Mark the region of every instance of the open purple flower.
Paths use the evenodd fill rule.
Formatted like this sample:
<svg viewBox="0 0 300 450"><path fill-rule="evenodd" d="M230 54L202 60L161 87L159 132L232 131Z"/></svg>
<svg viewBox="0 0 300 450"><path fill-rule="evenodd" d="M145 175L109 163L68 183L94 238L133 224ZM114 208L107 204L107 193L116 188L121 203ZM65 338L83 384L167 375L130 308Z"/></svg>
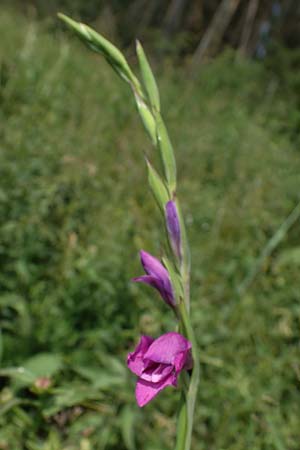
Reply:
<svg viewBox="0 0 300 450"><path fill-rule="evenodd" d="M169 274L167 270L158 259L154 257L145 251L141 250L140 255L142 265L147 275L145 275L132 279L136 282L141 282L150 285L159 291L160 294L167 304L173 307L175 306L175 302L174 298L171 284Z"/></svg>
<svg viewBox="0 0 300 450"><path fill-rule="evenodd" d="M179 260L181 259L181 239L180 224L179 217L177 209L175 202L171 200L166 203L165 211L166 215L166 221L169 237L173 251Z"/></svg>
<svg viewBox="0 0 300 450"><path fill-rule="evenodd" d="M188 370L192 368L191 343L184 337L178 333L174 332L169 332L161 336L155 340L147 336L142 336L134 352L128 354L127 364L130 370L138 376L135 394L138 406L142 407L152 400L161 390L170 385L177 386L177 380L179 373L183 370Z"/></svg>

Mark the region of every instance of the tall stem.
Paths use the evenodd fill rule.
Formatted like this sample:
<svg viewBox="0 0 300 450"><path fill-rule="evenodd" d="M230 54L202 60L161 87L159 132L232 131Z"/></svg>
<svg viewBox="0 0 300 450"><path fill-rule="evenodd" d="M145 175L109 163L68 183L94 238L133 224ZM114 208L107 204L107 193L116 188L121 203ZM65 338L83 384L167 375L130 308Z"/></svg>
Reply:
<svg viewBox="0 0 300 450"><path fill-rule="evenodd" d="M180 314L183 325L185 329L186 334L192 345L193 368L188 389L186 396L187 420L186 433L185 437L184 446L181 450L190 450L191 446L194 413L196 400L199 381L200 375L200 370L198 348L196 339L184 301L181 301L179 306Z"/></svg>
<svg viewBox="0 0 300 450"><path fill-rule="evenodd" d="M183 385L177 424L177 433L176 446L175 450L190 450L191 446L195 406L200 376L200 370L198 348L195 335L190 318L190 254L189 245L186 233L185 226L178 200L177 205L180 217L183 249L183 258L180 270L184 295L179 302L179 315L183 332L192 344L193 369L188 383L185 378L185 384ZM182 378L188 376L184 372Z"/></svg>

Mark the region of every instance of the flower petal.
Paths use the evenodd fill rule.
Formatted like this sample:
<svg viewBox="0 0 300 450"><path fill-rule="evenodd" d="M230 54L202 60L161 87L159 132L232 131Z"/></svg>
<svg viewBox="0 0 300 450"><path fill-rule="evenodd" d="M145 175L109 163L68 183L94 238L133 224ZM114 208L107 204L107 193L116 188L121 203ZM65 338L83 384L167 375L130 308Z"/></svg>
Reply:
<svg viewBox="0 0 300 450"><path fill-rule="evenodd" d="M158 291L162 297L169 305L174 306L174 302L171 285L169 280L162 280L150 275L146 275L138 277L132 279L132 281L137 282L141 282L149 285L153 287L158 290Z"/></svg>
<svg viewBox="0 0 300 450"><path fill-rule="evenodd" d="M164 293L164 288L163 284L160 280L153 276L149 275L145 275L131 279L135 282L140 282L146 284L147 284L155 288L162 294L163 291Z"/></svg>
<svg viewBox="0 0 300 450"><path fill-rule="evenodd" d="M174 366L176 356L182 352L187 354L191 347L191 343L183 336L178 333L174 332L170 332L163 335L158 338L152 343L147 351L144 356L144 361L149 360L160 363L167 364L173 364Z"/></svg>
<svg viewBox="0 0 300 450"><path fill-rule="evenodd" d="M174 361L174 364L176 372L177 373L184 369L188 370L192 369L193 365L193 362L190 350L189 351L185 351L177 354Z"/></svg>
<svg viewBox="0 0 300 450"><path fill-rule="evenodd" d="M175 201L171 201L167 202L166 207L166 220L167 228L171 243L174 253L180 260L181 256L181 238L180 225L178 213Z"/></svg>
<svg viewBox="0 0 300 450"><path fill-rule="evenodd" d="M175 374L171 374L166 379L158 383L154 383L146 381L142 379L138 379L135 393L138 406L142 407L152 400L161 390L170 385L176 386L177 380Z"/></svg>
<svg viewBox="0 0 300 450"><path fill-rule="evenodd" d="M163 280L166 278L169 279L169 275L167 270L166 269L158 259L141 249L140 253L141 263L144 269L147 274Z"/></svg>
<svg viewBox="0 0 300 450"><path fill-rule="evenodd" d="M148 336L141 336L141 338L134 352L129 353L127 359L127 364L129 369L134 373L139 376L140 376L145 366L143 359L144 356L149 347L154 340L154 339Z"/></svg>
<svg viewBox="0 0 300 450"><path fill-rule="evenodd" d="M149 362L149 364L145 366L145 367L140 377L142 379L145 381L148 381L153 383L157 383L163 381L166 377L170 375L174 368L172 365L168 364L160 364Z"/></svg>

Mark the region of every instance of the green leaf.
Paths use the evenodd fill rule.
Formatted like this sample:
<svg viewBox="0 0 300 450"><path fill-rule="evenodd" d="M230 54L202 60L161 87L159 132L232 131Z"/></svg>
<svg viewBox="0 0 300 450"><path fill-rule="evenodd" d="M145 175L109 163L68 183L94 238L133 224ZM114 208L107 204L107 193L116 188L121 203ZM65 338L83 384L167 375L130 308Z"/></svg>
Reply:
<svg viewBox="0 0 300 450"><path fill-rule="evenodd" d="M15 408L21 405L29 405L34 406L34 401L27 400L18 398L12 398L5 402L1 402L0 407L0 417L5 414L12 409L17 409Z"/></svg>
<svg viewBox="0 0 300 450"><path fill-rule="evenodd" d="M166 204L170 199L170 197L167 189L164 183L156 171L148 160L146 159L147 166L148 170L148 180L151 191L159 207L164 214Z"/></svg>
<svg viewBox="0 0 300 450"><path fill-rule="evenodd" d="M136 43L136 49L144 85L147 92L152 109L157 109L155 110L160 111L160 100L158 88L152 71L143 49L143 47L138 40Z"/></svg>
<svg viewBox="0 0 300 450"><path fill-rule="evenodd" d="M71 407L75 405L79 405L91 401L98 400L102 397L100 392L90 386L85 385L77 383L73 383L72 385L70 384L62 386L53 390L53 394L51 400L51 404L47 405L43 412L44 416L47 417L51 416L57 413L66 408Z"/></svg>
<svg viewBox="0 0 300 450"><path fill-rule="evenodd" d="M300 265L300 247L295 247L282 251L279 255L276 262L276 268L279 269L283 267L290 266L294 266L299 267Z"/></svg>
<svg viewBox="0 0 300 450"><path fill-rule="evenodd" d="M34 383L34 382L36 378L35 374L28 370L23 367L12 367L10 368L6 368L0 369L0 377L8 377L15 381L18 387L27 386L29 386Z"/></svg>
<svg viewBox="0 0 300 450"><path fill-rule="evenodd" d="M50 377L54 375L62 368L63 362L61 357L59 354L49 353L39 353L26 361L23 365L24 369L34 374L36 378L46 376Z"/></svg>
<svg viewBox="0 0 300 450"><path fill-rule="evenodd" d="M98 368L82 366L78 366L73 369L91 383L94 388L102 390L106 390L113 389L117 387L123 386L124 382L124 377L122 374L118 374L106 371L102 368Z"/></svg>
<svg viewBox="0 0 300 450"><path fill-rule="evenodd" d="M171 196L176 190L176 164L173 147L170 140L167 130L160 114L156 112L155 117L156 121L157 139L159 149L164 168L166 178Z"/></svg>
<svg viewBox="0 0 300 450"><path fill-rule="evenodd" d="M25 387L31 385L35 382L37 378L46 376L51 377L61 369L62 365L62 360L60 355L49 353L40 353L25 361L23 365L19 367L13 367L0 369L0 377L9 377L13 380L15 384L15 388Z"/></svg>
<svg viewBox="0 0 300 450"><path fill-rule="evenodd" d="M28 306L24 298L18 295L12 294L5 294L0 297L0 311L6 308L10 308L15 311L18 316L18 322L16 328L16 323L12 324L7 323L5 328L3 324L3 329L8 328L12 327L11 331L16 332L22 335L28 335L31 330L31 320L30 315L28 310Z"/></svg>
<svg viewBox="0 0 300 450"><path fill-rule="evenodd" d="M125 406L122 410L121 414L120 415L120 422L122 434L125 445L128 450L135 450L136 448L134 436L134 427L136 420L136 414L130 406Z"/></svg>

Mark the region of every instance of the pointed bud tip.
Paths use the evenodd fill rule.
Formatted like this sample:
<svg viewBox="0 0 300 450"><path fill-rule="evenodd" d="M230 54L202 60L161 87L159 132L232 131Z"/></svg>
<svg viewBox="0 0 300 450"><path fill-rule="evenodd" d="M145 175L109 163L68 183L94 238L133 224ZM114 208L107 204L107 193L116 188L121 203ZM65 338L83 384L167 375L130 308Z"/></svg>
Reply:
<svg viewBox="0 0 300 450"><path fill-rule="evenodd" d="M181 239L180 222L176 204L174 200L171 200L166 203L165 209L166 215L166 222L169 238L173 251L177 258L181 259Z"/></svg>
<svg viewBox="0 0 300 450"><path fill-rule="evenodd" d="M151 256L149 253L142 249L141 249L139 253L140 255L141 260L146 257L149 256Z"/></svg>
<svg viewBox="0 0 300 450"><path fill-rule="evenodd" d="M64 14L59 12L58 11L57 16L58 18L64 22L68 24L71 24L75 22L70 18Z"/></svg>

